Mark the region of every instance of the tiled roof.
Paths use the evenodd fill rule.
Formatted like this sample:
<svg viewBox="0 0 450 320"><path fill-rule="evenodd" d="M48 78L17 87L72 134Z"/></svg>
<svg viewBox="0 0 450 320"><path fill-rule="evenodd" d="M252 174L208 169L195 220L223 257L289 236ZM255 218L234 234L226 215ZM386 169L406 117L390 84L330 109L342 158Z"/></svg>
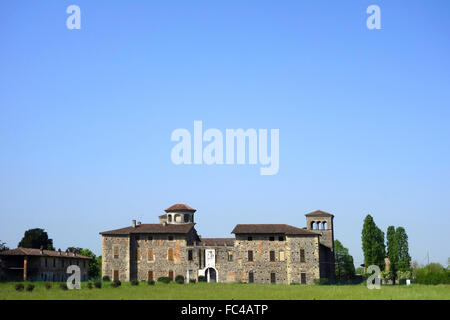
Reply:
<svg viewBox="0 0 450 320"><path fill-rule="evenodd" d="M312 212L311 212L307 214L304 215L307 216L320 216L324 217L322 216L334 217L334 215L327 212L321 211L322 210L317 210Z"/></svg>
<svg viewBox="0 0 450 320"><path fill-rule="evenodd" d="M124 235L144 233L160 233L158 234L167 233L178 233L182 234L187 233L194 227L195 223L177 224L161 224L144 224L136 225L136 227L131 226L119 229L101 232L99 234L106 235Z"/></svg>
<svg viewBox="0 0 450 320"><path fill-rule="evenodd" d="M190 207L185 204L175 204L169 207L170 208L165 209L165 212L169 212L184 211L189 211L193 213L197 211L196 210Z"/></svg>
<svg viewBox="0 0 450 320"><path fill-rule="evenodd" d="M41 255L41 253L40 249L28 248L22 248L20 247L18 248L1 252L0 251L0 255L11 256L40 256L59 257L72 258L91 259L91 258L80 254L76 254L72 253L72 252L67 255L67 253L62 251L43 250Z"/></svg>
<svg viewBox="0 0 450 320"><path fill-rule="evenodd" d="M297 235L317 235L317 233L285 224L237 224L231 233L238 234L276 234Z"/></svg>
<svg viewBox="0 0 450 320"><path fill-rule="evenodd" d="M199 245L204 246L234 246L234 243L235 239L233 238L201 238L201 241Z"/></svg>

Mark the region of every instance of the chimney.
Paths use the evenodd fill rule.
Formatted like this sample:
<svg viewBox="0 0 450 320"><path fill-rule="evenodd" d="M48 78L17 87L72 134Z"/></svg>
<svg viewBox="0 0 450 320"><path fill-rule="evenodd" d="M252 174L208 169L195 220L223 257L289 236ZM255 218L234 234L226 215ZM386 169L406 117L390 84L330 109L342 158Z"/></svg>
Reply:
<svg viewBox="0 0 450 320"><path fill-rule="evenodd" d="M42 256L43 252L43 246L40 246L40 253Z"/></svg>
<svg viewBox="0 0 450 320"><path fill-rule="evenodd" d="M66 250L66 256L69 256L69 252L70 251Z"/></svg>
<svg viewBox="0 0 450 320"><path fill-rule="evenodd" d="M132 220L132 227L135 228L136 228L136 220Z"/></svg>
<svg viewBox="0 0 450 320"><path fill-rule="evenodd" d="M58 252L60 256L61 254L61 249L59 247Z"/></svg>
<svg viewBox="0 0 450 320"><path fill-rule="evenodd" d="M141 221L139 221L138 220L137 225L141 225Z"/></svg>

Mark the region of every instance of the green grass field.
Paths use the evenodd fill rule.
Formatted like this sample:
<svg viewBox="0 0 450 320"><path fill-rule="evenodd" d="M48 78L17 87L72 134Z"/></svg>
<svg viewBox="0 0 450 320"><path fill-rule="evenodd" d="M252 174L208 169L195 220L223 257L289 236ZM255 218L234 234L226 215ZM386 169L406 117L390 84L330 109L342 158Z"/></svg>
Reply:
<svg viewBox="0 0 450 320"><path fill-rule="evenodd" d="M180 284L172 283L168 284L158 283L153 286L148 285L145 281L137 286L133 286L129 283L122 283L122 287L114 288L108 283L104 283L101 289L88 289L85 282L80 290L62 290L57 283L53 284L52 288L47 290L42 282L33 282L35 289L31 293L25 290L20 292L15 290L15 283L9 282L0 284L0 299L37 299L41 300L50 299L85 299L89 300L102 299L111 299L115 300L130 299L165 300L190 299L221 299L225 300L238 299L247 300L258 299L269 300L273 299L286 300L292 299L307 300L347 299L366 300L377 299L382 300L399 299L441 299L450 300L450 285L428 286L424 285L398 286L382 286L380 290L370 290L363 285L328 286L306 285L276 285L254 284L224 284L210 283Z"/></svg>

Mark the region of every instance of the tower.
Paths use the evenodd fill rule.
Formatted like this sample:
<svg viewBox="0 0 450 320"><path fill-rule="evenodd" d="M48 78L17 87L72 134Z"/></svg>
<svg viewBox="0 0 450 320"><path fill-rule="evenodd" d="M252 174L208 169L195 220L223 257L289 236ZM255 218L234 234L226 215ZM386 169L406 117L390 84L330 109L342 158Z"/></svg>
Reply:
<svg viewBox="0 0 450 320"><path fill-rule="evenodd" d="M194 214L196 210L184 204L175 204L165 210L166 214L159 216L160 223L175 224L179 224L192 223L194 222Z"/></svg>
<svg viewBox="0 0 450 320"><path fill-rule="evenodd" d="M319 251L320 261L320 268L321 278L334 279L335 273L334 244L334 228L333 223L334 215L320 210L319 210L306 214L306 220L307 230L308 230L321 234L319 241L320 245Z"/></svg>

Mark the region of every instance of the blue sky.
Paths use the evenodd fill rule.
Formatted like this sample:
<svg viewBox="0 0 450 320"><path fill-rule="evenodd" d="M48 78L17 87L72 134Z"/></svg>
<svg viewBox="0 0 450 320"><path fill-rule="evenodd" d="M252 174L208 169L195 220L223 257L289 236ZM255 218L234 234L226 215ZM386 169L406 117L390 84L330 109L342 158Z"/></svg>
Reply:
<svg viewBox="0 0 450 320"><path fill-rule="evenodd" d="M286 223L305 227L305 213L319 209L335 214L335 237L348 247L357 264L362 263L361 230L364 217L370 213L385 232L389 225L404 226L409 236L410 252L414 260L424 264L428 250L431 260L446 264L449 255L450 231L450 59L450 4L445 1L106 1L5 1L0 4L0 184L0 239L14 248L27 228L44 227L58 249L70 246L86 247L101 254L101 240L98 232L130 225L132 218L148 223L157 222L157 216L174 203L185 203L197 209L197 229L203 237L228 237L236 223ZM280 170L276 176L260 176L259 165L196 165L175 166L170 159L172 131L178 128L193 130L193 120L202 120L204 128L280 129ZM381 7L381 30L368 30L366 8L373 3ZM66 9L71 3L81 7L81 30L68 30Z"/></svg>

